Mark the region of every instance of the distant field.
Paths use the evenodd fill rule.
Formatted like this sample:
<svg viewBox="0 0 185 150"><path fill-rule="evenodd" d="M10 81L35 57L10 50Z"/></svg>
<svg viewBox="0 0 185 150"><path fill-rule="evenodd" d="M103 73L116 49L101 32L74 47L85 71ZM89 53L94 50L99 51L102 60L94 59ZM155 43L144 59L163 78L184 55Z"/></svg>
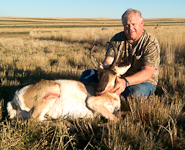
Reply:
<svg viewBox="0 0 185 150"><path fill-rule="evenodd" d="M22 18L0 17L0 28L60 28L65 27L65 28L84 27L120 27L122 26L121 21L121 19L117 19L99 18L92 19L74 18L29 18ZM148 26L156 26L157 24L161 26L174 26L185 25L185 18L171 18L167 19L144 19L145 25Z"/></svg>
<svg viewBox="0 0 185 150"><path fill-rule="evenodd" d="M69 19L65 18L55 18L51 19L35 18L0 18L0 28L7 28L5 27L12 28L30 28L28 27L33 28L60 28L64 27L66 28L83 27L106 27L121 26L121 23L119 19L79 19L74 18Z"/></svg>
<svg viewBox="0 0 185 150"><path fill-rule="evenodd" d="M16 38L18 36L28 36L30 31L34 29L51 29L70 28L122 28L122 26L121 19L98 18L87 19L81 18L33 18L13 17L0 17L0 36L6 36L13 37L15 34ZM159 19L144 19L145 27L159 27L164 26L162 27L177 26L185 26L185 18L169 18L161 19L163 18Z"/></svg>

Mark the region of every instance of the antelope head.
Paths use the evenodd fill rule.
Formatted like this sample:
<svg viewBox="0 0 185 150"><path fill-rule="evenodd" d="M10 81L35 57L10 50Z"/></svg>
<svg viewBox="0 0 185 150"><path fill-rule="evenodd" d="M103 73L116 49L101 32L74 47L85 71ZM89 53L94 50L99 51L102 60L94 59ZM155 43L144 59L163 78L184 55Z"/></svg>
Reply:
<svg viewBox="0 0 185 150"><path fill-rule="evenodd" d="M101 63L98 63L92 54L94 49L96 45L94 45L92 49L90 51L91 60L98 72L98 76L99 82L97 86L96 93L97 95L101 95L107 92L109 92L114 88L116 81L116 77L120 76L126 73L129 68L130 68L131 64L127 62L126 64L122 64L122 67L118 66L117 62L120 56L121 51L122 47L122 44L119 45L118 48L114 48L116 47L111 43L108 44L113 48L114 54L114 59L112 63L113 64L107 65L109 66L105 66Z"/></svg>

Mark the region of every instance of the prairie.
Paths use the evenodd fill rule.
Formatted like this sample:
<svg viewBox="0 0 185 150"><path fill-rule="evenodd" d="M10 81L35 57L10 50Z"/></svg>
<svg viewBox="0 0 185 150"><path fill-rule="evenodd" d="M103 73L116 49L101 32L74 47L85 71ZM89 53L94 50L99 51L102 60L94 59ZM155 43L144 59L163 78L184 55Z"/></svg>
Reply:
<svg viewBox="0 0 185 150"><path fill-rule="evenodd" d="M15 91L26 85L37 82L41 79L70 79L79 80L80 75L85 69L94 68L89 57L89 49L96 43L100 44L100 47L96 53L96 57L98 61L102 61L106 51L107 43L113 35L123 30L122 24L120 19L97 18L92 19L76 18L28 18L0 17L0 115L0 149L100 149L129 149L185 149L185 114L184 114L185 92L185 18L177 18L145 19L144 21L146 30L156 36L160 44L161 54L160 72L158 85L155 94L146 100L136 98L129 101L129 105L123 103L121 111L129 113L120 117L120 121L115 123L100 117L92 119L81 119L69 121L65 120L49 120L41 123L37 123L29 120L15 119L10 121L6 111L6 103L12 99Z"/></svg>

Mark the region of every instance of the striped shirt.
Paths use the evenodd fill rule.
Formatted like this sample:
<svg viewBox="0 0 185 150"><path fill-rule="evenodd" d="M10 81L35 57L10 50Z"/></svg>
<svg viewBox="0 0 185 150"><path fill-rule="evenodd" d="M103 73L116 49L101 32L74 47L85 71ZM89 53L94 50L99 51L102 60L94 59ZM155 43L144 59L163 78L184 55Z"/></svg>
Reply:
<svg viewBox="0 0 185 150"><path fill-rule="evenodd" d="M114 36L112 38L110 41L114 46L116 48L121 47L121 54L118 60L118 66L120 66L124 64L126 60L130 62L131 64L131 68L126 72L125 76L129 76L132 75L141 70L142 66L146 66L155 67L155 71L151 78L147 81L145 82L148 82L154 85L157 85L158 79L159 70L160 56L160 48L157 39L149 33L144 30L143 29L143 33L139 40L136 42L138 43L130 44L126 37L123 30L122 32L118 33ZM114 56L114 52L112 47L109 44L106 54L106 56L110 56L112 57Z"/></svg>

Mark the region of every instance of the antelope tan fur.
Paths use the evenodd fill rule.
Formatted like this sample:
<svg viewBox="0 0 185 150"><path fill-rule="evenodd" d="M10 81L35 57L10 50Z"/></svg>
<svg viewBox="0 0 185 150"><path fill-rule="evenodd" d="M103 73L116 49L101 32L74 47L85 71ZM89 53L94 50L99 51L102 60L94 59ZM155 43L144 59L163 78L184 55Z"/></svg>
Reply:
<svg viewBox="0 0 185 150"><path fill-rule="evenodd" d="M38 121L42 121L46 119L45 116L46 115L53 119L61 118L64 119L83 118L94 117L95 113L99 113L106 118L113 120L117 119L113 113L120 108L120 97L116 93L112 93L107 89L113 88L116 82L116 77L121 75L125 73L129 69L130 65L119 67L115 65L119 57L120 53L120 46L116 50L112 44L110 44L114 50L114 60L112 64L108 67L104 68L102 64L98 65L93 55L92 55L94 47L91 50L91 59L98 71L99 77L99 82L96 87L91 84L85 84L79 81L62 79L56 80L42 80L35 84L29 85L22 88L16 91L14 97L12 101L8 102L7 108L10 118L14 118L17 114L19 118L30 118L34 119ZM101 93L101 95L98 94Z"/></svg>

